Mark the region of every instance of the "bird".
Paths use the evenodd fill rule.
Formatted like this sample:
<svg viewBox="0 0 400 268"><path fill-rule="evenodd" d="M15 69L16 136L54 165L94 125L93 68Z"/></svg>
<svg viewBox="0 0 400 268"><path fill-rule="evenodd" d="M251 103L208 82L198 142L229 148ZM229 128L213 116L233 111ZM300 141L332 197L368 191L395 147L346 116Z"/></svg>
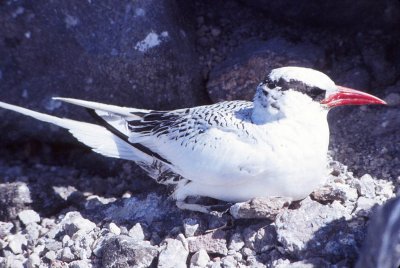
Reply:
<svg viewBox="0 0 400 268"><path fill-rule="evenodd" d="M310 68L290 66L272 69L257 87L253 101L238 100L218 102L214 104L166 111L152 110L124 107L70 98L53 97L55 100L84 107L97 120L96 124L61 118L1 102L0 107L50 123L66 129L78 140L104 156L134 161L138 165L146 171L148 175L159 183L174 186L172 196L179 208L206 213L210 213L210 206L186 202L188 197L209 197L227 202L244 202L254 198L273 197L286 197L294 201L303 199L325 182L328 174L327 159L329 140L328 112L335 107L346 105L386 104L383 100L364 92L337 85L325 74Z"/></svg>

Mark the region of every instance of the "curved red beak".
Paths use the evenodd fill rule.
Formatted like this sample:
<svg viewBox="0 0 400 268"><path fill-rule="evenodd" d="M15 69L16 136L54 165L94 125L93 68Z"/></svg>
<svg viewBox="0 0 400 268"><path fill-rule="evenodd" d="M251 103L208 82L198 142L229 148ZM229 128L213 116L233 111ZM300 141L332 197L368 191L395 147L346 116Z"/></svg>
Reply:
<svg viewBox="0 0 400 268"><path fill-rule="evenodd" d="M386 105L387 103L379 98L376 97L367 93L363 92L353 89L341 86L337 86L338 91L330 95L326 98L320 102L325 105L329 108L346 105L356 105L377 104L381 104Z"/></svg>

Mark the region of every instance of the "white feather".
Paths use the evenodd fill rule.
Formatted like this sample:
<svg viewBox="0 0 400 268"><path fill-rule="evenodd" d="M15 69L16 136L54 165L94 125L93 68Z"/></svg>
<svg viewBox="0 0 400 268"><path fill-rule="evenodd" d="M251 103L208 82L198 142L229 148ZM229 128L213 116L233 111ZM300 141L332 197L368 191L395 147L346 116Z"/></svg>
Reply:
<svg viewBox="0 0 400 268"><path fill-rule="evenodd" d="M37 112L17 106L1 102L0 103L0 107L20 113L32 117L41 121L48 122L69 130L70 133L81 142L90 147L94 151L103 155L110 157L118 158L136 161L152 161L151 157L136 149L103 127L98 125L57 117Z"/></svg>

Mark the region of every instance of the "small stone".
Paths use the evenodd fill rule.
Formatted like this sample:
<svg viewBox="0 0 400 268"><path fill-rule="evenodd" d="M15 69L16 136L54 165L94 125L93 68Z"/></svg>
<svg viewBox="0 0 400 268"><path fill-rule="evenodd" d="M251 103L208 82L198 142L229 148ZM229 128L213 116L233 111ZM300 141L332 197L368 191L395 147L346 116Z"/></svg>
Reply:
<svg viewBox="0 0 400 268"><path fill-rule="evenodd" d="M96 226L96 224L87 219L83 218L79 212L68 212L65 216L61 223L66 233L70 236L71 236L78 231L81 230L88 233L89 232L93 230Z"/></svg>
<svg viewBox="0 0 400 268"><path fill-rule="evenodd" d="M275 230L273 226L269 225L262 227L259 225L255 225L247 228L243 231L244 242L247 247L259 254L267 251L274 247L276 243L277 235Z"/></svg>
<svg viewBox="0 0 400 268"><path fill-rule="evenodd" d="M382 180L378 180L377 182L376 180L376 185L375 190L377 195L381 196L385 199L388 199L394 197L394 187L392 182L390 181Z"/></svg>
<svg viewBox="0 0 400 268"><path fill-rule="evenodd" d="M104 268L119 267L146 267L150 266L155 258L157 257L158 253L157 247L153 246L147 241L138 241L128 236L121 235L109 238L104 244L102 248L102 264Z"/></svg>
<svg viewBox="0 0 400 268"><path fill-rule="evenodd" d="M136 223L129 231L128 234L129 236L136 240L141 241L145 240L145 234L143 229L140 223Z"/></svg>
<svg viewBox="0 0 400 268"><path fill-rule="evenodd" d="M68 247L70 243L71 239L69 235L65 235L62 239L62 243L63 247Z"/></svg>
<svg viewBox="0 0 400 268"><path fill-rule="evenodd" d="M206 266L210 260L210 258L206 251L203 249L201 249L195 253L192 257L190 261L190 266L191 268L200 267L206 267Z"/></svg>
<svg viewBox="0 0 400 268"><path fill-rule="evenodd" d="M247 257L256 255L256 252L247 247L243 247L241 250L241 253L245 256Z"/></svg>
<svg viewBox="0 0 400 268"><path fill-rule="evenodd" d="M55 251L55 252L61 249L62 247L62 243L59 241L57 241L53 239L49 239L47 240L46 241L46 242L45 246L47 250L51 251Z"/></svg>
<svg viewBox="0 0 400 268"><path fill-rule="evenodd" d="M38 213L33 210L24 210L20 212L19 211L18 216L19 219L25 226L31 223L39 223L40 221L40 217Z"/></svg>
<svg viewBox="0 0 400 268"><path fill-rule="evenodd" d="M183 222L184 232L186 237L190 237L195 236L197 231L198 231L199 227L199 223L196 219L192 218L187 218L183 220Z"/></svg>
<svg viewBox="0 0 400 268"><path fill-rule="evenodd" d="M7 247L8 243L8 242L2 239L0 239L0 250L5 249Z"/></svg>
<svg viewBox="0 0 400 268"><path fill-rule="evenodd" d="M73 253L72 253L70 248L68 247L64 248L63 248L60 255L59 259L62 261L66 262L70 262L76 259L75 258L75 257Z"/></svg>
<svg viewBox="0 0 400 268"><path fill-rule="evenodd" d="M56 258L56 253L53 251L52 250L48 251L45 255L45 258L49 260L50 261L54 261Z"/></svg>
<svg viewBox="0 0 400 268"><path fill-rule="evenodd" d="M230 214L236 219L266 219L275 220L277 215L283 208L287 207L291 202L291 198L286 198L275 197L271 198L256 198L251 200L247 202L237 203L230 207Z"/></svg>
<svg viewBox="0 0 400 268"><path fill-rule="evenodd" d="M363 197L365 196L361 196L357 201L356 206L354 213L359 216L368 216L371 214L372 210L373 207L378 204L378 201L374 199Z"/></svg>
<svg viewBox="0 0 400 268"><path fill-rule="evenodd" d="M348 201L352 202L356 201L358 197L357 190L347 184L345 184L340 182L336 182L332 181L334 182L329 182L328 185L325 185L315 190L311 195L314 200L324 203L325 202L340 201L343 203Z"/></svg>
<svg viewBox="0 0 400 268"><path fill-rule="evenodd" d="M228 253L226 237L226 233L222 230L217 230L213 232L212 232L202 235L194 237L189 237L188 240L187 238L188 242L189 251L192 253L199 251L200 249L204 249L209 253L213 253L218 254L225 255Z"/></svg>
<svg viewBox="0 0 400 268"><path fill-rule="evenodd" d="M361 177L356 185L358 191L361 196L364 196L368 198L373 198L376 196L375 191L375 182L371 175L367 174L366 174Z"/></svg>
<svg viewBox="0 0 400 268"><path fill-rule="evenodd" d="M10 268L24 268L24 266L23 261L15 257L9 257L7 258L6 259L6 265L3 267ZM0 263L1 265L1 261Z"/></svg>
<svg viewBox="0 0 400 268"><path fill-rule="evenodd" d="M103 251L103 247L107 242L110 238L114 237L115 235L111 233L107 233L105 236L101 236L96 240L95 241L92 246L93 252L94 255L98 257L102 257Z"/></svg>
<svg viewBox="0 0 400 268"><path fill-rule="evenodd" d="M174 239L167 238L165 241L165 245L164 247L160 252L158 259L158 267L162 268L169 267L186 268L186 264L187 258L189 253L181 241Z"/></svg>
<svg viewBox="0 0 400 268"><path fill-rule="evenodd" d="M221 259L222 265L225 268L225 267L228 268L234 268L238 267L238 263L233 256L227 256ZM256 266L251 266L254 267Z"/></svg>
<svg viewBox="0 0 400 268"><path fill-rule="evenodd" d="M68 268L89 268L93 266L91 265L85 260L78 260L70 262Z"/></svg>
<svg viewBox="0 0 400 268"><path fill-rule="evenodd" d="M9 234L11 230L14 226L11 222L1 222L0 220L0 238L4 238L5 237Z"/></svg>
<svg viewBox="0 0 400 268"><path fill-rule="evenodd" d="M35 223L31 223L27 225L24 231L26 233L28 241L34 241L38 239L40 235L40 232L41 226Z"/></svg>
<svg viewBox="0 0 400 268"><path fill-rule="evenodd" d="M38 254L34 253L32 253L29 257L26 263L27 268L36 268L40 266L40 258Z"/></svg>
<svg viewBox="0 0 400 268"><path fill-rule="evenodd" d="M243 240L242 235L239 233L234 233L231 237L231 239L228 248L230 250L236 251L240 251L243 247L245 244Z"/></svg>
<svg viewBox="0 0 400 268"><path fill-rule="evenodd" d="M121 229L114 223L112 222L108 225L108 229L109 229L111 233L118 235L122 234L121 233Z"/></svg>
<svg viewBox="0 0 400 268"><path fill-rule="evenodd" d="M19 233L18 233L14 235L9 235L8 238L9 243L8 246L14 254L18 254L22 253L22 247L25 245L27 245L27 240L25 236Z"/></svg>

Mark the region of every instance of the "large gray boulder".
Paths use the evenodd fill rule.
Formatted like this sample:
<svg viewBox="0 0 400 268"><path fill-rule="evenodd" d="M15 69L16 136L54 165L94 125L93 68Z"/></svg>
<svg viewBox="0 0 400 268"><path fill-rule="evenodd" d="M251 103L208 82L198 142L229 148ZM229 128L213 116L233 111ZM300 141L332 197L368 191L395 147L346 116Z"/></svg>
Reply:
<svg viewBox="0 0 400 268"><path fill-rule="evenodd" d="M377 210L374 214L369 225L367 238L366 238L356 266L357 268L364 267L379 267L384 268L395 267L399 267L400 263L400 234L399 230L400 226L400 198L395 198L388 202Z"/></svg>
<svg viewBox="0 0 400 268"><path fill-rule="evenodd" d="M15 1L0 4L0 96L0 100L48 113L88 120L85 110L51 100L52 95L78 98L140 108L159 109L178 108L206 102L206 93L201 90L202 79L197 62L198 58L194 50L191 4L184 1L175 0L133 1L80 1L76 0L59 2L39 0L33 4L25 1ZM39 124L34 120L0 110L0 127L3 141L36 138L41 141L60 141L67 135L59 136L60 132L58 128L51 128L46 124Z"/></svg>

